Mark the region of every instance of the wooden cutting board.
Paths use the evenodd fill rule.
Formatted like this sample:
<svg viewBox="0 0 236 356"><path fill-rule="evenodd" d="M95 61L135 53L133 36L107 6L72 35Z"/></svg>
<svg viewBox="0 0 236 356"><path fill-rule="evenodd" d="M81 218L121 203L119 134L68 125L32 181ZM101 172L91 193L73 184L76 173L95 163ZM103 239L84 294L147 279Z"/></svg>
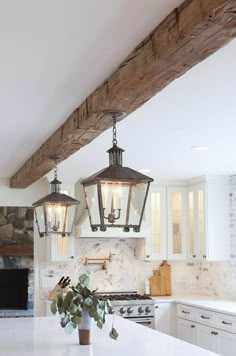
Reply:
<svg viewBox="0 0 236 356"><path fill-rule="evenodd" d="M153 270L154 276L150 277L150 292L151 296L167 296L171 295L171 267L167 262L165 259L162 264L160 266L158 270Z"/></svg>

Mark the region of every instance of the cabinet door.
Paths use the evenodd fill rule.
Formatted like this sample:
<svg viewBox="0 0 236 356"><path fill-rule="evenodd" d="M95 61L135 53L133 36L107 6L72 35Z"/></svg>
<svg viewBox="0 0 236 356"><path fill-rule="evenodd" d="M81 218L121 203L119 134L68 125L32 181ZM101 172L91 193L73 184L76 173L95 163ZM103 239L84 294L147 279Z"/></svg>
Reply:
<svg viewBox="0 0 236 356"><path fill-rule="evenodd" d="M220 331L219 330L217 340L218 338L218 347L217 351L220 355L225 356L235 356L236 352L236 334L234 334L229 332L221 331Z"/></svg>
<svg viewBox="0 0 236 356"><path fill-rule="evenodd" d="M65 237L53 235L51 235L49 240L48 238L48 242L50 245L48 249L50 252L49 260L53 261L69 261L73 259L74 259L75 247L75 240L74 236Z"/></svg>
<svg viewBox="0 0 236 356"><path fill-rule="evenodd" d="M148 201L148 203L150 214L149 220L151 225L151 232L150 237L147 241L147 254L150 260L159 260L167 258L167 251L166 228L166 187L155 187L155 186L151 188L150 195Z"/></svg>
<svg viewBox="0 0 236 356"><path fill-rule="evenodd" d="M182 340L192 344L196 344L196 325L194 322L178 318L177 323L177 337Z"/></svg>
<svg viewBox="0 0 236 356"><path fill-rule="evenodd" d="M218 349L218 333L217 329L212 328L204 325L198 324L196 324L196 345L200 347L204 348L210 351L215 352L217 353Z"/></svg>
<svg viewBox="0 0 236 356"><path fill-rule="evenodd" d="M186 247L187 239L187 193L186 188L180 187L181 188L173 187L167 187L167 218L168 240L168 259L177 260L185 259L187 254L187 245Z"/></svg>
<svg viewBox="0 0 236 356"><path fill-rule="evenodd" d="M155 306L155 328L156 330L169 335L173 335L172 325L173 325L172 307L171 303L156 303Z"/></svg>
<svg viewBox="0 0 236 356"><path fill-rule="evenodd" d="M188 249L188 254L190 258L195 258L202 259L207 257L206 248L206 222L205 199L205 184L198 184L188 188Z"/></svg>

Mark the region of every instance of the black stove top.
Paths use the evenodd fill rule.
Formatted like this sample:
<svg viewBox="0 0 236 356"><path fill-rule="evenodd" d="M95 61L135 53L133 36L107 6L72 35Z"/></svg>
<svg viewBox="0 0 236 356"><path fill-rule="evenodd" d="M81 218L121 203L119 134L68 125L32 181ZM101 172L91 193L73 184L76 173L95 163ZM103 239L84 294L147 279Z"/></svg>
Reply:
<svg viewBox="0 0 236 356"><path fill-rule="evenodd" d="M151 298L145 295L135 294L137 293L134 293L130 294L98 294L98 296L99 300L104 301L108 299L111 301L124 301L141 300L151 300Z"/></svg>

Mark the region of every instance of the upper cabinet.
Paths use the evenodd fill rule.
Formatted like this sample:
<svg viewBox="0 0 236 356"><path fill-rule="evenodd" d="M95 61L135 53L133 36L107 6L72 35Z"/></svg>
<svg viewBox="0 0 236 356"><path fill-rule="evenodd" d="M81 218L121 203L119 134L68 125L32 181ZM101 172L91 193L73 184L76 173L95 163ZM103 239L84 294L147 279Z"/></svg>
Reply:
<svg viewBox="0 0 236 356"><path fill-rule="evenodd" d="M188 234L189 238L188 253L190 258L206 259L212 261L228 260L229 258L229 205L229 181L228 177L221 176L219 177L206 177L202 183L193 184L188 187Z"/></svg>
<svg viewBox="0 0 236 356"><path fill-rule="evenodd" d="M186 193L186 188L182 187L160 186L153 184L150 193L146 211L146 215L149 211L150 217L151 231L150 238L147 238L146 245L146 260L159 260L163 259L178 260L182 260L186 258L187 248L187 230L186 217L187 209L186 200L187 196Z"/></svg>
<svg viewBox="0 0 236 356"><path fill-rule="evenodd" d="M187 225L186 216L187 212L186 197L186 188L182 187L167 187L167 220L168 242L168 259L175 260L182 260L186 258L187 248Z"/></svg>
<svg viewBox="0 0 236 356"><path fill-rule="evenodd" d="M229 177L221 176L216 177L204 177L190 181L184 182L184 186L174 186L174 183L160 186L154 184L151 189L147 208L150 212L151 234L146 243L145 259L154 260L168 259L171 260L198 259L205 259L211 261L229 260Z"/></svg>

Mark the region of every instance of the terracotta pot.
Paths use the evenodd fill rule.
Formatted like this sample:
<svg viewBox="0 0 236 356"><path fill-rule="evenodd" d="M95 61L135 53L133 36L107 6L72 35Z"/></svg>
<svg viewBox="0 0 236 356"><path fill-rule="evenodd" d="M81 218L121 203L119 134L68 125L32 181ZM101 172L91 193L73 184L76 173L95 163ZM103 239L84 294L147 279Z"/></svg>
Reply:
<svg viewBox="0 0 236 356"><path fill-rule="evenodd" d="M79 341L80 345L87 345L91 344L92 338L93 320L89 315L88 311L83 311L82 314L82 319L81 324L80 324L78 329L79 337Z"/></svg>

